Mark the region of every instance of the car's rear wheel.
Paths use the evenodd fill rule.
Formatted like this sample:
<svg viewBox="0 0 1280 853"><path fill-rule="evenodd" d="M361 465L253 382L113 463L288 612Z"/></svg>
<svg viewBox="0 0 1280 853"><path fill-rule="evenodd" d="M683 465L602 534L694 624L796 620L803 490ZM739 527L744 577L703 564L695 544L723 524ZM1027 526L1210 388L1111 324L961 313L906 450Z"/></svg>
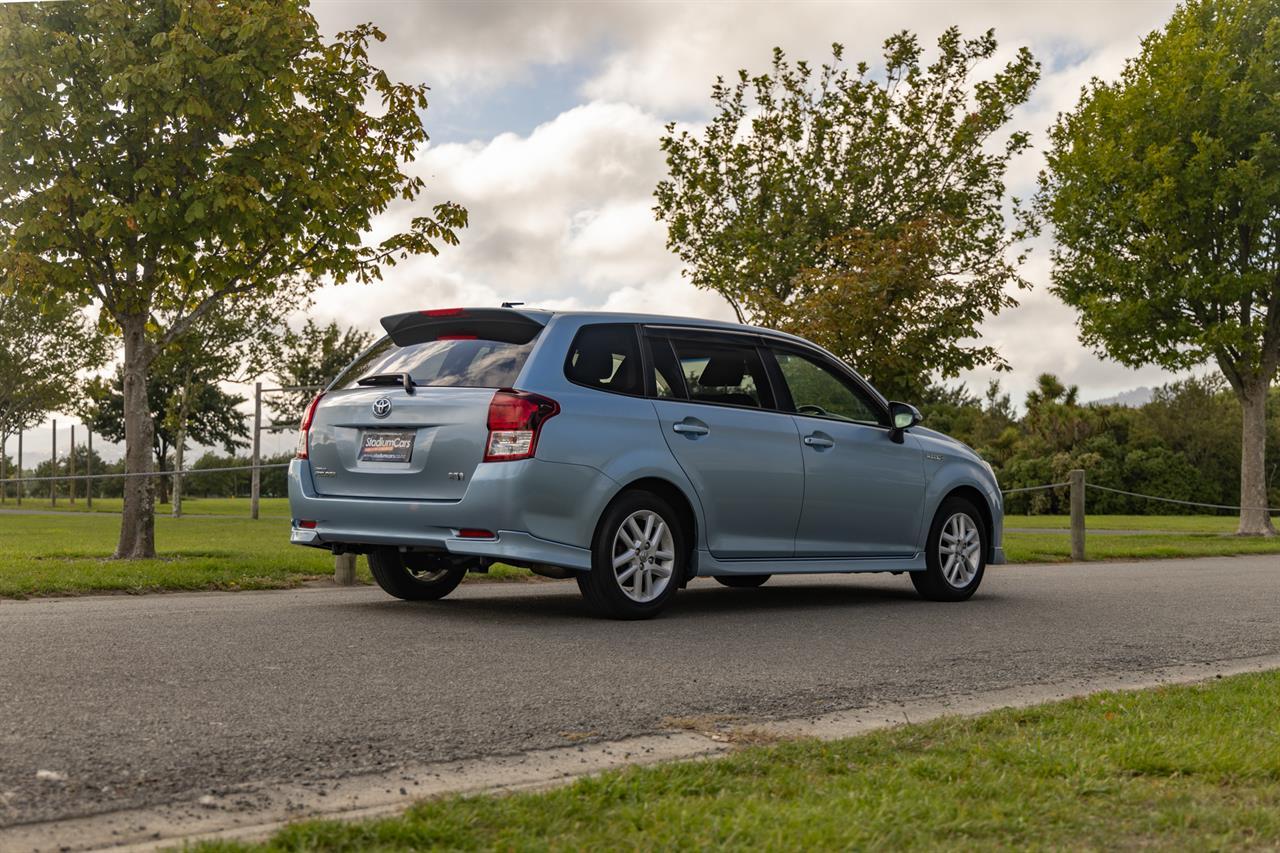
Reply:
<svg viewBox="0 0 1280 853"><path fill-rule="evenodd" d="M984 575L988 546L986 529L979 511L967 500L955 496L943 502L933 520L926 545L926 570L910 572L912 583L920 595L927 599L937 601L961 601L970 598L978 588Z"/></svg>
<svg viewBox="0 0 1280 853"><path fill-rule="evenodd" d="M666 500L650 492L637 490L623 494L610 505L598 526L593 544L591 571L579 575L577 581L584 597L592 610L602 615L619 619L640 619L653 617L669 604L680 584L686 567L687 553L685 536L677 514Z"/></svg>
<svg viewBox="0 0 1280 853"><path fill-rule="evenodd" d="M406 600L434 600L442 598L454 590L463 579L467 571L466 566L457 564L447 556L418 552L402 552L393 548L378 548L367 556L372 575L380 587L392 596Z"/></svg>
<svg viewBox="0 0 1280 853"><path fill-rule="evenodd" d="M771 574L760 574L756 575L736 575L716 576L715 580L725 586L733 588L755 588L761 586L770 579Z"/></svg>

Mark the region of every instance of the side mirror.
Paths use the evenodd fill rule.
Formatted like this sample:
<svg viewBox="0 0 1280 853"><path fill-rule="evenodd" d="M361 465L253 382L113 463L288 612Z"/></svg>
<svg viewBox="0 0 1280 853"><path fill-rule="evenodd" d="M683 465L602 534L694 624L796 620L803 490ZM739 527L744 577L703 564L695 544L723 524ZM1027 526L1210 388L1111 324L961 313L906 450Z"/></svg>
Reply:
<svg viewBox="0 0 1280 853"><path fill-rule="evenodd" d="M902 444L904 431L918 424L924 419L918 408L908 404L899 402L891 402L889 406L892 425L890 436L892 440Z"/></svg>

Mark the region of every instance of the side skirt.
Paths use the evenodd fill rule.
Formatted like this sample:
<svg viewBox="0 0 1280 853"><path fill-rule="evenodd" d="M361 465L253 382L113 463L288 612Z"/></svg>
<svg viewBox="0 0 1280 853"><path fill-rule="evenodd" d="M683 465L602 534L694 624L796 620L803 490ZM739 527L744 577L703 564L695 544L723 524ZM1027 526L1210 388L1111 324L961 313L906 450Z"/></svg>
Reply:
<svg viewBox="0 0 1280 853"><path fill-rule="evenodd" d="M919 552L909 557L887 558L836 558L832 559L790 558L773 558L758 560L718 560L708 551L699 549L696 554L697 576L776 574L890 572L924 571L926 567L923 553Z"/></svg>

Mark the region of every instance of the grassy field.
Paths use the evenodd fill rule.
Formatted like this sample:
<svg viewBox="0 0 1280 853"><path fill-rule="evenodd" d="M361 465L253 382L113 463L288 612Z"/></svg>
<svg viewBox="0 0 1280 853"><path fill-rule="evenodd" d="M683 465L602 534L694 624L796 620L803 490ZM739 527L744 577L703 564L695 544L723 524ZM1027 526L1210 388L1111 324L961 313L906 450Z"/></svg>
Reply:
<svg viewBox="0 0 1280 853"><path fill-rule="evenodd" d="M1238 516L1190 515L1087 515L1086 528L1090 530L1153 530L1192 533L1208 533L1231 534L1235 532L1238 522ZM1038 529L1057 529L1068 530L1070 525L1069 517L1064 515L1006 515L1005 520L1006 531L1029 528Z"/></svg>
<svg viewBox="0 0 1280 853"><path fill-rule="evenodd" d="M66 498L60 497L56 506L51 506L47 496L43 498L25 498L20 508L11 495L8 500L0 509L22 509L66 512L121 513L123 498L94 498L92 510L85 504L83 496L79 497L75 504L70 504ZM183 498L184 515L212 515L250 518L250 502L248 498ZM261 498L259 514L261 518L290 518L287 498ZM171 516L172 506L167 503L158 503L157 515Z"/></svg>
<svg viewBox="0 0 1280 853"><path fill-rule="evenodd" d="M100 513L19 514L0 512L0 596L11 597L103 591L141 592L168 589L256 589L294 586L332 574L332 558L327 552L295 546L288 543L287 502L281 499L263 500L261 520L247 519L247 501L236 499L193 500L186 506L193 515L178 519L160 513L157 518L157 541L160 557L153 561L121 562L109 560L118 532L119 517L104 500ZM1197 532L1191 521L1218 523L1219 519L1120 516L1088 518L1087 555L1094 560L1268 553L1280 554L1280 539L1235 538L1211 531ZM1010 562L1055 562L1069 559L1069 538L1063 534L1019 532L1017 528L1026 517L1011 517L1004 544ZM529 579L531 575L523 570L497 566L489 575L469 575L469 580ZM1177 534L1135 535L1105 534L1106 529L1136 529L1140 520L1156 530L1180 530ZM1051 527L1053 517L1034 517L1032 527ZM361 578L369 582L365 561L359 560ZM28 502L25 509L40 509Z"/></svg>
<svg viewBox="0 0 1280 853"><path fill-rule="evenodd" d="M288 522L278 517L256 520L234 517L156 517L157 560L115 561L109 559L119 532L119 515L95 512L91 514L25 515L0 513L0 597L69 594L96 591L142 592L164 590L218 590L284 588L332 576L334 558L326 551L290 545ZM509 580L533 577L525 570L496 565L488 575L468 575L468 579ZM364 559L357 560L359 581L372 582Z"/></svg>
<svg viewBox="0 0 1280 853"><path fill-rule="evenodd" d="M800 741L746 749L727 758L613 772L544 793L450 798L420 803L402 817L361 823L312 822L293 825L264 845L205 844L203 851L404 850L440 849L571 850L604 849L1135 849L1275 849L1280 834L1280 672L1224 679L1210 684L1111 694L967 719L949 718L829 743Z"/></svg>

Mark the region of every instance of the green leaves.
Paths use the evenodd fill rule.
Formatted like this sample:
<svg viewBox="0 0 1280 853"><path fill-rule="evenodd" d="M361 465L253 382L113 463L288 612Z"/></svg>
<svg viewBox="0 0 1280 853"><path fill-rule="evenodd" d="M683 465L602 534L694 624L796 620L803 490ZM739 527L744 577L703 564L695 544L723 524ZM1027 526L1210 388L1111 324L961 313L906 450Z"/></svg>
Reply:
<svg viewBox="0 0 1280 853"><path fill-rule="evenodd" d="M1093 80L1074 111L1061 116L1051 130L1047 169L1041 176L1037 206L1053 226L1059 244L1054 253L1054 292L1080 311L1082 339L1126 365L1156 364L1178 370L1216 360L1234 387L1271 380L1280 361L1280 160L1274 137L1280 121L1280 5L1274 0L1198 0L1179 8L1163 31L1152 34L1115 84Z"/></svg>
<svg viewBox="0 0 1280 853"><path fill-rule="evenodd" d="M1021 259L1013 246L1022 233L1005 231L1003 177L1009 161L1029 145L1025 132L1002 135L1014 108L1025 101L1039 77L1039 66L1025 48L990 80L971 80L972 67L996 53L993 33L966 40L953 28L939 38L937 59L924 67L920 42L908 32L885 41L883 76L873 74L864 62L851 71L842 61L843 48L833 45L833 61L816 70L775 50L770 72L755 77L742 70L733 86L718 79L710 92L716 113L700 138L669 126L661 142L670 175L655 188L655 213L668 224L668 246L679 254L694 285L722 293L745 320L790 328L832 348L889 390L920 391L931 372L951 376L970 366L1002 363L993 348L958 344L975 336L982 317L1014 304L1006 289L1028 286L1016 270ZM915 360L908 365L900 355L909 351Z"/></svg>
<svg viewBox="0 0 1280 853"><path fill-rule="evenodd" d="M373 219L396 200L413 201L426 189L421 179L402 170L426 137L419 112L426 102L426 86L396 83L368 62L367 43L384 37L373 25L361 25L325 44L302 0L239 0L233 3L107 0L99 3L0 6L0 104L21 108L0 110L0 155L15 166L0 178L0 277L22 275L24 288L101 303L110 317L128 311L152 315L158 344L180 336L222 301L315 287L319 281L372 280L380 265L457 241L456 229L466 226L465 211L447 203L422 212L407 231L371 245L364 241ZM363 103L368 92L379 93L384 109L367 114Z"/></svg>

